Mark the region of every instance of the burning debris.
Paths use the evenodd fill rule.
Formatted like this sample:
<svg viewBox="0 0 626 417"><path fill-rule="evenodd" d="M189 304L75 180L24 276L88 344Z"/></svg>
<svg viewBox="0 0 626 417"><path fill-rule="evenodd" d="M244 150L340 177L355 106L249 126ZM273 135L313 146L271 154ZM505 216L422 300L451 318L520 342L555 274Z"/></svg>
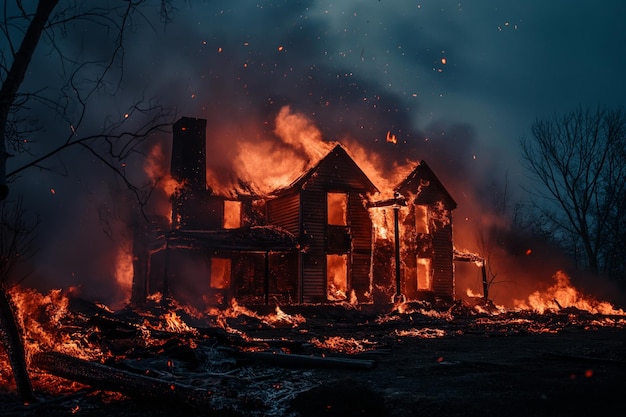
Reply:
<svg viewBox="0 0 626 417"><path fill-rule="evenodd" d="M32 290L15 288L12 295L19 308L34 385L41 402L27 406L19 412L38 409L53 401L63 409L79 408L87 409L95 394L106 395L109 401L136 401L140 404L173 403L188 409L190 414L208 411L233 415L297 415L292 407L301 396L328 386L322 375L326 372L373 372L381 366L380 361L410 341L457 338L470 335L497 336L556 334L581 329L591 332L602 328L623 330L626 326L626 313L617 309L597 311L592 300L585 305L578 299L553 309L522 308L491 314L458 302L446 306L420 302L402 302L386 312L373 304L356 306L315 304L254 309L240 306L234 299L228 308L199 311L163 297L154 297L140 307L127 307L118 311L80 299L74 292L53 291L45 295ZM0 363L2 387L11 387L10 374L3 355ZM562 278L555 287L563 292L567 283ZM545 298L554 294L553 288L547 293L532 299ZM117 400L110 396L117 392Z"/></svg>
<svg viewBox="0 0 626 417"><path fill-rule="evenodd" d="M291 142L291 150L310 159L299 165L304 172L285 183L285 171L271 178L272 190L243 178L235 193L219 193L207 185L206 148L206 120L183 118L175 124L172 163L169 173L157 163L145 166L168 198L148 224L137 222L131 241L123 241L117 254L116 284L131 294L131 302L117 310L81 299L74 289L43 294L16 286L12 291L25 341L28 362L40 403L15 406L14 414L34 413L54 402L62 410L77 414L99 401L117 404L125 401L146 406L168 404L186 408L189 415L206 413L254 416L305 416L323 412L328 415L386 415L385 401L394 401L396 391L372 390L376 384L346 385L341 379L362 373L373 380L395 378L385 367L405 344L420 352L428 351L430 343L478 335L486 338L567 333L573 330L625 329L626 312L579 293L564 273L557 272L554 286L516 302L516 309L507 310L489 300L484 258L477 254L455 250L452 239L452 213L457 204L424 160L400 180L380 190L361 167L368 164L361 158L355 158L340 144L320 143L318 132L307 123L297 124L311 142ZM471 262L482 268L484 293L469 297L471 303L455 300L454 261ZM0 386L13 389L9 367L0 355ZM461 363L438 355L433 363L453 367ZM164 158L161 148L154 149L154 162ZM356 390L375 401L360 401ZM277 130L286 130L289 124L277 121ZM281 117L290 118L297 116L284 111ZM418 366L405 360L402 366Z"/></svg>

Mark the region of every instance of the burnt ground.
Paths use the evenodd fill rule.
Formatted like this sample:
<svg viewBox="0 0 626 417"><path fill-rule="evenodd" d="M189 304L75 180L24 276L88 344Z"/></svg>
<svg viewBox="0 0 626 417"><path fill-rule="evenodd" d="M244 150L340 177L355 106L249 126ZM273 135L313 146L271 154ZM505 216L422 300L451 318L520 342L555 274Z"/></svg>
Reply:
<svg viewBox="0 0 626 417"><path fill-rule="evenodd" d="M156 350L134 348L124 353L134 364L148 360L152 369L159 369L158 360L172 360L181 365L177 375L191 385L201 386L218 374L220 381L210 387L221 400L206 408L188 408L183 404L163 404L156 398L145 401L80 385L60 381L55 392L34 378L40 402L24 407L12 391L2 390L2 416L60 415L105 416L116 415L134 417L185 415L190 417L203 415L268 416L389 416L555 416L622 415L626 406L626 318L599 316L573 310L541 314L525 313L477 314L468 309L449 310L440 314L418 310L402 314L346 308L312 307L304 310L284 310L307 320L297 325L268 325L258 318L243 316L227 319L229 334L245 332L247 343L211 332L202 332L191 346L187 337L172 336ZM239 353L260 348L300 355L346 359L347 366L325 364L277 364ZM107 341L110 348L119 349L130 344L127 336L121 337L117 334L102 332L99 341L92 338L92 343ZM198 373L198 366L209 363L216 366L207 373ZM326 342L316 346L311 341Z"/></svg>

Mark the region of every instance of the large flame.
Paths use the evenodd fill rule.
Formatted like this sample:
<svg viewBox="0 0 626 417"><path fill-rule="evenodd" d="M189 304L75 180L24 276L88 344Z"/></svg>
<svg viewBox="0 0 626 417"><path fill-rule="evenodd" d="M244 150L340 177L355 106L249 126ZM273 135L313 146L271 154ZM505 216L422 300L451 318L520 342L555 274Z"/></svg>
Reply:
<svg viewBox="0 0 626 417"><path fill-rule="evenodd" d="M119 290L124 294L124 302L127 302L130 298L133 280L134 271L133 262L132 241L128 240L119 245L117 249L115 277Z"/></svg>
<svg viewBox="0 0 626 417"><path fill-rule="evenodd" d="M155 142L150 149L145 159L144 166L144 171L155 188L160 193L162 198L158 198L153 199L156 206L154 209L155 213L169 219L171 224L171 218L172 212L169 199L183 184L177 181L170 175L168 163L161 143Z"/></svg>
<svg viewBox="0 0 626 417"><path fill-rule="evenodd" d="M604 301L599 301L590 296L587 296L578 291L571 283L570 277L564 271L557 271L553 277L556 283L543 292L539 291L534 292L528 296L527 300L515 300L515 304L517 308L531 310L541 313L548 311L557 311L564 308L572 307L592 313L596 314L611 315L625 315L624 310L615 308L611 303Z"/></svg>

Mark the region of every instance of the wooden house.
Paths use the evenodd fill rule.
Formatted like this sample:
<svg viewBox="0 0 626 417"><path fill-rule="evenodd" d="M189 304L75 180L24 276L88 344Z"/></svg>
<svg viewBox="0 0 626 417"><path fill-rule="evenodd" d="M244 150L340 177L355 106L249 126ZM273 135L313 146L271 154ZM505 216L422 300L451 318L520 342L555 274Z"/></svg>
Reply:
<svg viewBox="0 0 626 417"><path fill-rule="evenodd" d="M367 300L371 289L370 275L372 240L372 223L366 206L368 195L379 191L342 147L338 145L312 168L287 188L278 191L266 202L267 224L280 226L298 237L301 248L300 252L289 259L290 269L296 278L297 301L301 303L351 300L355 298L360 301Z"/></svg>
<svg viewBox="0 0 626 417"><path fill-rule="evenodd" d="M295 236L279 227L255 224L251 221L259 216L253 212L253 196L247 196L234 199L215 194L206 183L206 120L184 117L173 125L171 176L181 185L171 198L172 210L171 223L161 220L135 227L134 244L135 261L132 300L136 303L141 303L154 293L170 296L181 302L200 308L209 305L222 305L234 297L245 297L263 300L269 294L270 282L269 258L278 254L297 252L299 246Z"/></svg>
<svg viewBox="0 0 626 417"><path fill-rule="evenodd" d="M370 210L378 210L388 202L370 202L379 191L341 145L336 146L290 185L263 197L247 196L234 199L216 195L206 183L206 121L202 119L182 118L174 124L170 175L180 183L178 191L172 196L172 223L162 222L135 228L135 271L132 300L139 303L156 293L172 296L182 302L197 306L224 304L234 297L242 304L267 303L271 299L280 303L391 302L393 288L410 300L429 298L452 300L454 295L454 277L452 235L452 211L457 205L427 164L422 161L394 191L399 198L392 200L396 216L398 239L377 240Z"/></svg>
<svg viewBox="0 0 626 417"><path fill-rule="evenodd" d="M401 222L401 254L403 269L402 281L404 285L402 292L409 299L436 299L451 301L454 297L454 275L452 225L452 212L457 204L425 161L421 161L411 173L394 190L406 199L405 214Z"/></svg>

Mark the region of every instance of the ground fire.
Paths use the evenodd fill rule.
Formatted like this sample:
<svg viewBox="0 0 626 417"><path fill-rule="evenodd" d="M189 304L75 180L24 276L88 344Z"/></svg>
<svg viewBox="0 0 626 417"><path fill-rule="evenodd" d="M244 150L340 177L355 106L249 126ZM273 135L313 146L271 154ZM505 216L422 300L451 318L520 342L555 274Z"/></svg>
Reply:
<svg viewBox="0 0 626 417"><path fill-rule="evenodd" d="M128 301L118 308L83 298L76 287L44 293L15 285L10 291L25 343L28 366L38 401L24 405L16 400L16 389L6 352L0 350L0 396L7 404L1 415L164 415L294 416L359 416L451 415L482 416L487 409L508 415L569 416L614 406L626 367L626 313L609 302L601 301L576 289L565 272L555 271L552 285L515 301L515 308L504 308L488 298L484 256L453 247L452 213L458 205L425 161L409 164L387 179L375 167L375 158L355 145L325 142L310 123L284 109L276 120L276 130L291 145L279 151L263 143L256 144L274 164L255 170L247 159L229 186L214 180L217 176L206 164L206 121L183 117L173 127L171 165L168 171L163 144L152 147L144 168L163 195L148 223L137 221L117 250L114 282L128 294ZM473 263L483 275L483 292L457 297L455 262ZM386 140L393 146L396 137L389 133Z"/></svg>

